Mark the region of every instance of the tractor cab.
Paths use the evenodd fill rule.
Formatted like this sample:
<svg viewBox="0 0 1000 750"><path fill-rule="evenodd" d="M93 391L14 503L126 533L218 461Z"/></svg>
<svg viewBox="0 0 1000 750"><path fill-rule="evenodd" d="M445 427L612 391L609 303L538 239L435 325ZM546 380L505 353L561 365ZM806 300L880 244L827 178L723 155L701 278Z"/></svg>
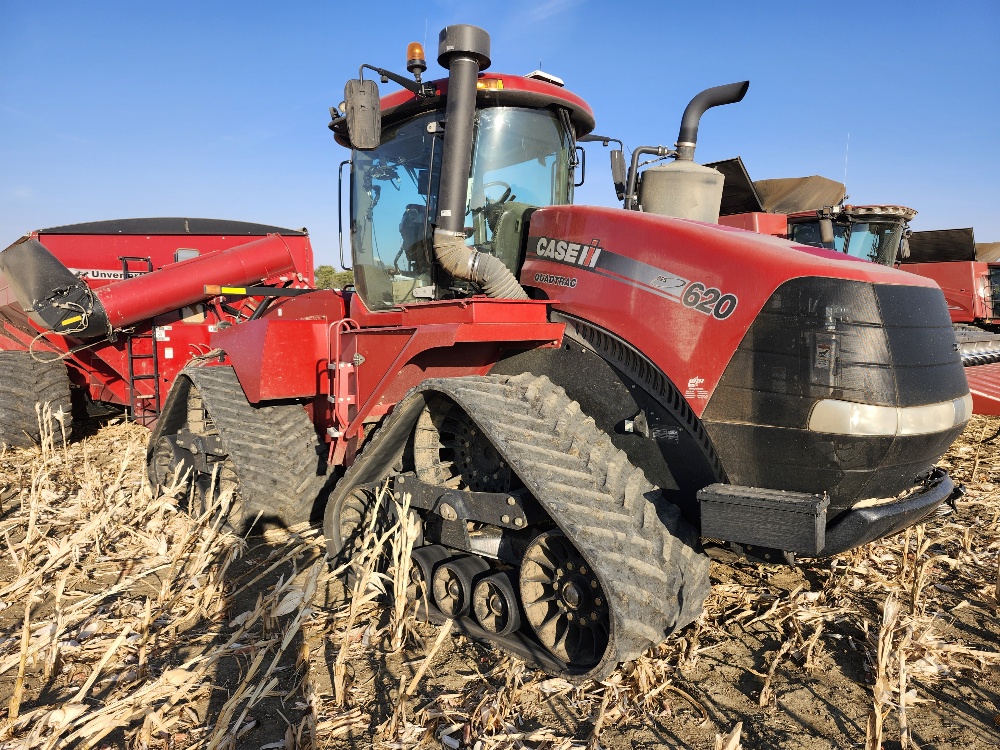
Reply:
<svg viewBox="0 0 1000 750"><path fill-rule="evenodd" d="M419 85L424 96L405 89L379 99L381 133L375 148L352 148L350 191L350 240L356 288L369 311L385 310L408 304L467 296L481 291L473 280L457 278L436 262L433 241L439 214L442 167L445 156L447 79ZM459 228L466 246L480 254L498 259L515 278L522 262L527 217L534 208L571 203L577 167L576 139L593 129L593 116L586 103L549 82L533 78L481 73L477 79L470 165ZM346 118L335 110L331 128L341 143L349 146Z"/></svg>

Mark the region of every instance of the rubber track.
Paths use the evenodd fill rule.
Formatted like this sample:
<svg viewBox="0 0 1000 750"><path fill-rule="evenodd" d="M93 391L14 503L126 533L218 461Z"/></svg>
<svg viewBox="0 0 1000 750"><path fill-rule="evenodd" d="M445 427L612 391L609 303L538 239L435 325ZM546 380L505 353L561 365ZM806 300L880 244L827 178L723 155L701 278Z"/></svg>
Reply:
<svg viewBox="0 0 1000 750"><path fill-rule="evenodd" d="M63 422L68 438L72 427L72 410L68 372L63 361L37 362L27 352L15 351L0 351L0 446L27 447L38 444L40 437L36 403L49 403L54 413L62 408L65 418ZM54 433L58 441L61 437L61 427L53 420ZM47 352L40 356L56 356Z"/></svg>
<svg viewBox="0 0 1000 750"><path fill-rule="evenodd" d="M306 411L298 404L255 406L249 403L233 369L225 366L189 367L182 372L198 390L209 415L219 432L224 448L235 466L239 481L245 521L250 523L260 511L263 520L274 520L287 527L310 519L315 500L326 482L326 475L317 475L320 454L325 450Z"/></svg>
<svg viewBox="0 0 1000 750"><path fill-rule="evenodd" d="M487 376L427 380L407 396L371 440L365 451L380 455L379 442L390 440L397 431L412 429L414 410L407 405L414 398L441 394L454 400L479 426L555 522L579 550L600 579L612 610L612 638L604 658L590 672L564 674L575 681L604 678L619 663L632 659L700 616L710 585L708 575L709 559L698 550L697 534L663 496L594 423L565 392L546 377L529 374L514 376ZM337 485L336 496L348 491L356 481L370 481L372 470L362 456ZM410 415L407 420L394 419L398 413ZM386 475L392 462L382 463Z"/></svg>

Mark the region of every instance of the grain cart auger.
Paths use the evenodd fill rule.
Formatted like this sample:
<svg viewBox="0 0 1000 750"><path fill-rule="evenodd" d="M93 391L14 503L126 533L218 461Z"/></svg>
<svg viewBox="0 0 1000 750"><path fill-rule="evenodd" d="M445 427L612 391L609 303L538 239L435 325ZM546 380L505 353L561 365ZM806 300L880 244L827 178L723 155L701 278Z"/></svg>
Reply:
<svg viewBox="0 0 1000 750"><path fill-rule="evenodd" d="M165 436L154 439L154 467L185 465L194 470L192 479L202 499L212 483L239 489L229 521L240 528L258 515L286 524L308 520L325 479L325 461L313 423L299 404L251 404L231 370L195 368L182 372L187 363L218 359L210 338L216 333L260 316L278 296L307 293L313 281L313 254L306 232L244 222L188 218L149 218L77 224L32 232L0 253L0 444L27 446L40 439L35 402L49 402L67 428L75 413L128 406L133 420L150 427L156 425L169 387L175 404L183 393L188 412L182 425L173 414ZM255 449L259 436L279 428L283 433L285 453ZM165 470L153 470L153 481L169 483ZM240 287L222 290L219 283Z"/></svg>
<svg viewBox="0 0 1000 750"><path fill-rule="evenodd" d="M334 484L323 520L331 556L347 558L374 511L390 519L395 509L375 506L379 486L409 500L419 527L413 577L428 590L428 617L452 619L461 628L574 680L599 677L698 617L709 586L704 546L725 545L773 559L832 555L918 522L951 494L954 484L934 463L967 422L969 395L941 292L928 281L883 266L843 263L831 253L717 225L718 181L693 161L699 117L710 107L742 99L747 83L711 89L695 98L686 111L677 149L649 147L641 152L676 157L679 165L626 175L622 152L612 151L616 179L632 210L572 205L573 185L583 177L577 144L594 139L594 116L584 100L542 77L490 73L489 36L474 26L450 26L441 33L438 58L448 77L423 82L426 65L419 44L408 48L409 78L378 67L361 66L403 89L380 98L374 80L351 80L330 125L338 142L350 148L350 236L356 289L276 298L258 317L211 333L212 356L178 374L153 436L149 460L154 477L186 464L231 457L230 482L283 465L308 485L316 456L287 423L267 417L267 408L296 409L321 438Z"/></svg>

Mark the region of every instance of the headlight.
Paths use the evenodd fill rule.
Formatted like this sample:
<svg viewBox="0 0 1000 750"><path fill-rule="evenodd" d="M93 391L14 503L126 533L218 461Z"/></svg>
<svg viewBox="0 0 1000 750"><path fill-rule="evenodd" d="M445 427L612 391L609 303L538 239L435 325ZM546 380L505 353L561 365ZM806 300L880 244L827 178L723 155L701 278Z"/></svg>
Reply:
<svg viewBox="0 0 1000 750"><path fill-rule="evenodd" d="M972 412L972 398L970 393L961 398L929 405L909 407L893 407L870 405L831 399L822 400L816 403L809 418L809 430L816 432L851 435L889 436L894 435L916 435L942 432L968 421Z"/></svg>

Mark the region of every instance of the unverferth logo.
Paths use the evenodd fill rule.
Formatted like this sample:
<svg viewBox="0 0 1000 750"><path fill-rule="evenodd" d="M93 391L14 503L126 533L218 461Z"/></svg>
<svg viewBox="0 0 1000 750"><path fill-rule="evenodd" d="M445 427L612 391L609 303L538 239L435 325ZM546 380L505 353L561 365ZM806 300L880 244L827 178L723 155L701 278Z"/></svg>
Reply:
<svg viewBox="0 0 1000 750"><path fill-rule="evenodd" d="M572 265L594 268L602 251L600 240L596 238L589 244L576 243L543 236L538 239L535 248L535 253L538 257Z"/></svg>

